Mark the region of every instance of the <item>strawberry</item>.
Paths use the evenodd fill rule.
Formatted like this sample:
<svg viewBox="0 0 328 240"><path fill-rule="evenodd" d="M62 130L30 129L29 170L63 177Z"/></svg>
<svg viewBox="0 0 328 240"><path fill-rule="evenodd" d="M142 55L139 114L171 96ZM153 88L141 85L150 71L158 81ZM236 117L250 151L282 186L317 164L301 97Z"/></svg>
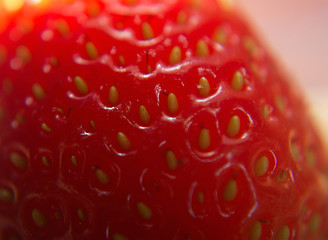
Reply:
<svg viewBox="0 0 328 240"><path fill-rule="evenodd" d="M237 8L227 6L228 1L127 0L89 1L74 0L45 3L27 2L14 13L10 12L3 16L0 39L0 239L103 239L118 240L247 239L251 240L266 239L286 240L295 239L326 239L328 219L328 166L327 155L296 82L291 82L246 22Z"/></svg>

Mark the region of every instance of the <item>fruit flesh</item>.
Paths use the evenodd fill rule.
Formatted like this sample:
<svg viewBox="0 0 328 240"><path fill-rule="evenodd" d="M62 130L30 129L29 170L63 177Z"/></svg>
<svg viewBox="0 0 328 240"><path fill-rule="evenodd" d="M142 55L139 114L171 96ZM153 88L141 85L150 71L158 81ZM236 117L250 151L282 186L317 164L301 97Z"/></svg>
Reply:
<svg viewBox="0 0 328 240"><path fill-rule="evenodd" d="M315 237L326 226L316 223L319 215L322 223L327 220L327 207L323 203L327 198L327 164L323 147L309 119L303 116L305 105L295 89L288 84L283 74L245 24L235 15L205 6L201 14L195 6L178 3L168 6L160 17L149 16L149 8L133 9L141 12L138 20L122 6L114 11L115 4L105 7L97 18L82 17L85 12L68 6L67 15L60 12L32 17L33 30L12 42L9 31L18 27L14 21L0 37L7 56L0 68L3 72L0 104L3 117L0 124L1 168L1 213L0 224L3 232L12 231L27 239L58 238L69 239L70 233L75 240L83 238L112 239L123 237L134 239L215 239L247 239L252 233L254 224L261 223L261 236L272 238L285 235L288 231L298 239ZM267 171L259 176L254 171L255 163L263 156L268 159ZM145 121L140 112L140 105L145 107L149 116ZM178 18L183 10L187 14L185 22ZM208 84L210 90L200 92ZM176 26L176 21L185 23Z"/></svg>

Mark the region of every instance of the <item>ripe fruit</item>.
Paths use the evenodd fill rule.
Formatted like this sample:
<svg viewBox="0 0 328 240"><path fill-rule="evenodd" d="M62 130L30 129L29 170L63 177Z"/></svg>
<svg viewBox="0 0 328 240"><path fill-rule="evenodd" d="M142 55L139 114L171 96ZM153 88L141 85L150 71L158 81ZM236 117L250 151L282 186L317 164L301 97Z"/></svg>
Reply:
<svg viewBox="0 0 328 240"><path fill-rule="evenodd" d="M6 16L7 24L0 36L1 91L0 100L0 232L2 239L111 239L115 240L220 239L275 239L280 240L325 238L328 220L327 155L306 111L304 102L295 85L287 82L287 78L246 24L236 10L224 8L226 1L122 1L77 1L56 2L42 8L27 4L16 14Z"/></svg>

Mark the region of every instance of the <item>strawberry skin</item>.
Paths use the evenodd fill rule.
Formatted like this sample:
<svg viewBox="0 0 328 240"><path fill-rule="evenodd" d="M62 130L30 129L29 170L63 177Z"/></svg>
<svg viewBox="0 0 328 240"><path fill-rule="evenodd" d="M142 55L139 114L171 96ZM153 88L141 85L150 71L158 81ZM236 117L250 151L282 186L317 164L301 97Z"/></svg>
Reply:
<svg viewBox="0 0 328 240"><path fill-rule="evenodd" d="M304 239L326 239L328 219L328 165L327 154L307 111L307 107L296 86L274 61L236 9L227 8L226 1L146 1L84 1L57 1L42 7L27 3L19 12L5 15L6 25L0 31L0 239L92 239L129 240L206 239L244 240L273 239L279 240Z"/></svg>

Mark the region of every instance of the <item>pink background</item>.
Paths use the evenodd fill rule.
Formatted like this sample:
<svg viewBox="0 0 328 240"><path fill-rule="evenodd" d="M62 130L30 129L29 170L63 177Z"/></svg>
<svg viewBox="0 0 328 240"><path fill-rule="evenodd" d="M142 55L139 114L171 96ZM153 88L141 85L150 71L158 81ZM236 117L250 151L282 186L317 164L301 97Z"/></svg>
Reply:
<svg viewBox="0 0 328 240"><path fill-rule="evenodd" d="M301 85L302 91L306 93L308 101L315 119L319 125L319 130L323 132L327 141L328 139L328 36L328 0L236 0L236 4L240 4L246 10L246 14L257 27L259 33L263 34L264 41L268 44L275 56L280 58L291 76Z"/></svg>

